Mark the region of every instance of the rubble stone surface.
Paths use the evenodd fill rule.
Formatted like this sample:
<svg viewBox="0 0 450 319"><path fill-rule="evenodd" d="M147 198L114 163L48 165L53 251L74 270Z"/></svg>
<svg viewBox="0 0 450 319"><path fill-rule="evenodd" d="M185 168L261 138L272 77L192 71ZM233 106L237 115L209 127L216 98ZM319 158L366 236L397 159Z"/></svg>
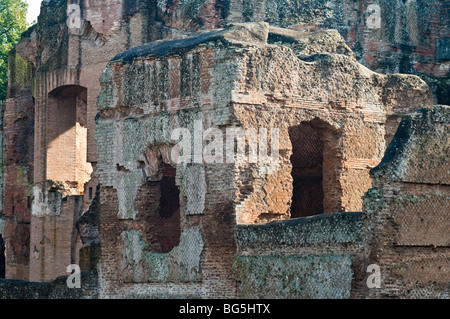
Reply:
<svg viewBox="0 0 450 319"><path fill-rule="evenodd" d="M73 297L116 298L304 298L448 297L449 136L449 103L448 17L449 0L399 1L176 0L166 1L125 0L79 1L44 0L37 24L24 33L9 57L10 76L7 99L1 109L0 232L5 239L6 265L5 297L65 297L56 292L69 264L79 264L83 272L99 272L95 293L90 288ZM177 139L190 135L191 163L177 162ZM368 265L381 266L383 287L371 290L366 283ZM80 25L67 18L69 5L80 11Z"/></svg>

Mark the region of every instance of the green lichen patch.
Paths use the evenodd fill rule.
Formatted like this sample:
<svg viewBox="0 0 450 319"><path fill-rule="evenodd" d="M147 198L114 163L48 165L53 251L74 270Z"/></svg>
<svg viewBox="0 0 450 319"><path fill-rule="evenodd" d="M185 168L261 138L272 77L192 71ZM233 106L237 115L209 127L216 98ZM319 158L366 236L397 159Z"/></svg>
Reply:
<svg viewBox="0 0 450 319"><path fill-rule="evenodd" d="M236 280L241 282L242 298L273 298L286 299L290 298L297 299L297 298L318 299L330 298L334 299L349 298L353 273L351 269L351 257L348 255L331 255L313 255L301 256L297 255L283 256L276 255L254 256L241 256L236 259L234 263L233 268Z"/></svg>
<svg viewBox="0 0 450 319"><path fill-rule="evenodd" d="M280 245L305 245L321 243L354 243L361 240L363 233L363 217L362 213L341 213L321 215L310 218L303 218L284 221L277 221L262 225L242 225L237 227L237 242L240 247L257 247L261 245L277 246Z"/></svg>

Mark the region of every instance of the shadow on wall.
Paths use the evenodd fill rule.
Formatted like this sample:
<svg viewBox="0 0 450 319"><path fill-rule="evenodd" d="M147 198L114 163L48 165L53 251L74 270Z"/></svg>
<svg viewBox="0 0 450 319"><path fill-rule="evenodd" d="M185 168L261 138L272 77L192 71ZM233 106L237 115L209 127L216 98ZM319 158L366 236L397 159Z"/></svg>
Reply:
<svg viewBox="0 0 450 319"><path fill-rule="evenodd" d="M0 235L0 278L3 279L5 278L5 269L6 271L5 262L5 244L1 233Z"/></svg>
<svg viewBox="0 0 450 319"><path fill-rule="evenodd" d="M79 193L83 193L83 187L85 182L89 180L92 169L86 161L87 155L87 90L85 87L74 85L60 87L49 93L47 117L48 124L47 129L47 180L62 182L67 182L79 188Z"/></svg>
<svg viewBox="0 0 450 319"><path fill-rule="evenodd" d="M294 126L289 129L289 135L292 145L292 154L291 158L293 183L293 193L291 209L291 218L305 217L336 212L342 210L340 198L342 190L332 182L338 179L337 175L339 167L337 149L333 147L334 141L341 135L336 131L327 123L317 118L308 122L302 122L299 126Z"/></svg>

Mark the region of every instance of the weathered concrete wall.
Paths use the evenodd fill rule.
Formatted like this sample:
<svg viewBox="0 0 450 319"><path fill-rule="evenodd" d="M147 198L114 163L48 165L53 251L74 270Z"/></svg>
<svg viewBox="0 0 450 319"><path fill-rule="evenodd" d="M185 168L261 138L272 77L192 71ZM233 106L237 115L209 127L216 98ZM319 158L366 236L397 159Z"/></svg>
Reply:
<svg viewBox="0 0 450 319"><path fill-rule="evenodd" d="M235 265L237 280L241 282L241 287L242 291L240 295L242 298L251 299L259 298L264 299L341 299L350 298L352 278L351 261L350 256L346 255L292 255L288 256L276 255L261 255L257 256L243 256L238 258Z"/></svg>
<svg viewBox="0 0 450 319"><path fill-rule="evenodd" d="M321 244L357 243L363 241L364 229L364 221L362 213L354 212L349 213L337 213L324 215L320 215L308 218L294 219L283 221L276 221L260 225L238 225L236 234L238 246L243 250L256 249L272 249L283 245L288 246Z"/></svg>

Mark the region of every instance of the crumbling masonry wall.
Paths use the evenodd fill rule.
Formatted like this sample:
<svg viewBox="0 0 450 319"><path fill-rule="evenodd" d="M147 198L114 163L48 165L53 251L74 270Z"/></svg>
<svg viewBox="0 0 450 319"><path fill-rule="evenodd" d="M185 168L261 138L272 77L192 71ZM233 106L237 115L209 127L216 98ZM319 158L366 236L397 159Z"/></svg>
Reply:
<svg viewBox="0 0 450 319"><path fill-rule="evenodd" d="M46 279L53 279L65 273L64 267L78 260L77 251L81 245L80 234L73 235L77 218L88 211L98 183L94 174L97 155L94 134L97 98L100 88L98 79L107 62L117 54L129 48L145 43L149 37L147 30L151 31L153 15L147 10L139 12L146 3L137 1L100 1L94 2L53 0L43 2L38 23L23 34L22 38L10 55L10 73L8 99L1 110L5 120L2 129L5 149L2 179L5 186L2 198L3 208L1 215L1 232L5 236L7 251L7 278L38 281ZM80 6L80 25L68 23L68 4ZM74 117L63 119L73 101L77 101L75 125L72 124ZM72 204L66 205L65 201L72 203L79 202L78 196L83 196L81 206L74 210ZM44 258L45 254L58 255L63 251L56 267L54 258ZM82 96L73 89L84 88ZM68 127L61 127L62 122Z"/></svg>
<svg viewBox="0 0 450 319"><path fill-rule="evenodd" d="M238 252L233 267L236 280L240 283L238 296L246 298L448 298L450 287L450 255L448 234L450 205L448 181L449 173L449 140L450 108L446 106L435 106L419 110L404 117L397 133L380 165L370 171L375 184L364 197L363 213L343 213L273 222L262 225L242 225L237 227L237 237ZM374 281L368 276L373 274L368 266L375 266L380 270L378 287L373 287Z"/></svg>
<svg viewBox="0 0 450 319"><path fill-rule="evenodd" d="M7 278L30 280L52 279L65 274L64 266L78 261L88 267L96 267L99 255L98 223L87 217L82 223L94 221L92 225L77 224L77 218L89 211L99 211L97 204L91 205L97 188L97 145L94 137L97 99L101 88L98 79L108 62L121 52L155 40L178 38L199 32L223 27L230 23L265 21L274 26L295 30L318 31L335 28L338 32L299 33L273 28L264 42L280 46L276 48L267 48L246 56L242 61L248 71L248 82L241 73L240 92L232 100L236 111L231 118L243 128L271 127L275 117L265 110L268 124L254 123L249 117L253 104L288 105L291 111L285 116L292 119L281 129L282 139L286 141L282 154L284 173L267 181L259 176L256 166L237 168L238 183L233 191L236 201L238 223L262 222L289 217L291 179L298 178L291 173L289 132L292 126L310 125L320 134L324 142L324 160L330 168L322 173L322 185L328 189L323 205L323 212L358 210L362 203L360 196L370 184L367 172L381 158L383 150L382 133L387 146L392 139L402 114L432 104L430 93L417 78L401 76L373 77L369 97L360 99L365 106L358 116L347 116L338 113L353 112L353 108L331 102L329 112L302 110L307 104L308 108L323 107L322 96L311 102L279 95L274 90L285 85L270 64L264 66L266 72L275 72L267 84L261 77L262 72L249 64L263 65L273 53L276 67L285 57L284 70L310 63L320 64L319 69L335 68L353 73L340 65L348 62L345 57L321 59L316 53L339 53L351 59L353 50L358 61L375 71L386 73L400 72L417 74L429 84L436 101L448 104L448 75L449 1L428 0L388 1L331 1L313 0L309 1L185 0L163 1L129 0L78 1L44 0L38 23L23 34L22 39L10 54L8 98L1 110L3 124L0 131L4 146L1 174L3 189L0 201L0 231L5 237L7 252ZM76 131L83 137L76 142L80 148L74 160L81 173L75 180L69 180L58 173L47 175L60 163L51 152L52 131L60 117L52 111L53 92L60 94L70 87L86 88L86 95L77 100L83 101ZM188 189L185 208L194 215L205 208L207 176L203 169L191 167L185 183L197 185L195 190ZM134 181L124 178L119 183L141 198L158 198L159 182L134 190ZM369 4L379 4L381 9L381 28L370 28L368 20L373 12L368 10ZM177 96L191 96L189 86L198 87L198 82L190 83L184 79L180 86L187 89L179 93L177 82L171 84L170 99ZM75 27L67 21L68 4L80 5L80 27ZM199 71L178 57L170 59L171 71L177 73L178 66L194 74ZM146 156L138 162L139 167L145 167L145 157L158 156L171 148L165 144L145 152ZM120 192L122 214L133 215L132 200ZM205 53L202 63L204 76L220 83L219 75L206 72L208 63L216 63ZM383 111L367 109L372 102L371 94L382 96ZM145 240L151 247L160 245L159 234ZM140 88L126 84L121 89L141 95ZM286 182L281 193L274 185L279 177ZM228 80L227 68L213 70ZM156 216L157 224L167 228L170 223ZM372 150L361 144L364 139L376 144ZM312 67L304 67L305 78L317 70ZM115 169L127 176L129 168L120 165ZM218 94L205 100L230 94L219 88ZM225 122L216 119L223 115L211 115L215 123ZM143 200L141 210L153 205ZM334 147L340 141L347 143L341 149ZM247 87L254 102L245 97ZM286 79L287 86L295 83L296 79ZM323 86L319 88L324 95L328 87ZM198 65L197 56L193 55L193 64ZM355 86L365 90L365 84ZM354 180L362 180L353 187ZM297 55L306 63L297 61Z"/></svg>
<svg viewBox="0 0 450 319"><path fill-rule="evenodd" d="M449 75L450 69L448 48L450 35L449 20L450 1L428 0L383 0L335 1L315 0L301 1L271 0L261 1L231 0L227 21L241 22L258 21L264 21L276 26L297 30L317 31L327 29L336 29L344 38L347 44L357 55L358 61L374 71L382 73L405 73L418 75L429 84L436 96L436 102L443 104L450 104L449 95Z"/></svg>
<svg viewBox="0 0 450 319"><path fill-rule="evenodd" d="M292 196L292 144L288 130L306 121L332 135L326 139L327 151L333 153L323 165L332 168L324 184L326 213L361 211L362 197L371 186L369 170L381 161L386 143L386 114L395 108L399 112L409 112L413 100L430 105L432 96L426 84L417 77L400 75L388 76L375 73L360 65L337 33L332 31L313 34L270 27L264 23L248 23L172 41L159 41L124 52L110 62L101 77L102 90L98 100L99 113L96 122L96 135L98 155L97 171L101 187L101 230L102 258L100 262L100 296L105 297L235 297L241 294L253 296L236 288L234 263L238 246L235 233L236 225L266 222L276 219L289 219ZM250 163L240 162L234 154L231 162L216 157L213 162L206 160L202 151L207 144L203 137L194 135L215 127L226 137L227 128L250 130L278 128L280 150L275 160L279 164L272 172L265 162ZM176 168L176 183L180 192L181 235L179 245L169 252L161 252L157 238L159 233L160 187L163 163ZM324 290L313 296L332 296L349 297L352 283L351 254L346 245L333 253L334 244L317 236L330 256L318 256L319 260L329 264L332 274L342 275L343 285L335 294L328 294ZM200 149L200 161L185 163L175 161L173 153L178 141L173 139L173 132L182 127L191 133L191 150ZM348 216L355 222L347 236L355 254L361 258L360 223L361 214L345 215L335 222L345 229ZM309 270L315 262L315 256L273 261L273 263L304 265ZM275 35L284 39L297 49L269 42ZM220 144L215 153L222 149L226 153L226 144ZM408 97L403 94L405 88L409 89Z"/></svg>
<svg viewBox="0 0 450 319"><path fill-rule="evenodd" d="M337 213L306 218L302 218L285 221L277 221L262 225L238 225L236 232L238 248L237 255L233 265L234 276L239 283L239 297L244 298L315 299L340 299L357 298L358 294L363 295L368 292L364 284L365 276L364 267L365 263L364 218L362 213Z"/></svg>
<svg viewBox="0 0 450 319"><path fill-rule="evenodd" d="M450 290L450 278L449 274L450 260L450 239L448 233L449 226L450 198L449 187L450 167L449 155L450 107L441 105L423 109L405 116L381 164L371 171L375 187L366 194L364 205L364 212L369 221L367 227L372 230L367 237L370 247L368 263L377 263L383 271L383 284L380 290L371 290L369 296L375 298L383 297L430 298L448 298Z"/></svg>
<svg viewBox="0 0 450 319"><path fill-rule="evenodd" d="M2 132L2 184L2 211L0 218L0 231L5 239L6 253L6 278L19 278L29 280L30 228L32 193L31 182L33 174L33 163L34 145L33 141L34 127L34 101L31 94L32 68L14 49L10 54L9 61L9 67L15 70L13 80L10 79L9 91L14 93L15 98L6 100L2 108L3 121Z"/></svg>

